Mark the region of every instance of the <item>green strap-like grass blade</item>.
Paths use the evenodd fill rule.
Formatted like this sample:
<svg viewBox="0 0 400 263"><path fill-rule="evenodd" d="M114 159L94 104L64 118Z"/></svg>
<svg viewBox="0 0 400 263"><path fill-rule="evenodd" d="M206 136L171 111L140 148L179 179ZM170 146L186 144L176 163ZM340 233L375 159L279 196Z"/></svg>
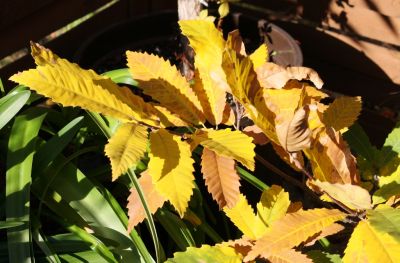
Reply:
<svg viewBox="0 0 400 263"><path fill-rule="evenodd" d="M0 129L4 127L20 110L25 104L28 100L30 96L31 92L27 90L23 90L21 91L12 93L7 95L1 99L0 100Z"/></svg>
<svg viewBox="0 0 400 263"><path fill-rule="evenodd" d="M39 108L30 108L15 118L15 121L11 130L8 146L7 161L6 184L6 215L7 221L23 221L25 224L18 227L11 228L7 230L8 243L9 261L18 263L31 262L32 258L31 251L31 241L29 216L30 208L30 195L31 175L33 156L35 152L35 142L42 123L46 115L46 110Z"/></svg>

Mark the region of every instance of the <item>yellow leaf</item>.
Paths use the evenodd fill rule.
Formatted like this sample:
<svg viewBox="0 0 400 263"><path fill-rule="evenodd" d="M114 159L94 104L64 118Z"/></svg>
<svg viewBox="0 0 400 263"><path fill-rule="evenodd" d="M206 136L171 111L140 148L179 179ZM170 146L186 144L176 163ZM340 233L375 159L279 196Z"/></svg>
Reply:
<svg viewBox="0 0 400 263"><path fill-rule="evenodd" d="M285 215L290 204L289 195L282 187L276 185L272 185L268 190L264 190L260 199L260 201L257 205L257 214L266 225L271 226L272 223L281 218Z"/></svg>
<svg viewBox="0 0 400 263"><path fill-rule="evenodd" d="M255 155L254 150L255 146L252 142L252 138L241 132L237 130L233 131L229 129L221 130L206 129L202 130L197 130L195 134L191 138L196 141L205 147L215 152L219 155L237 160L249 169L253 171L255 167L254 159Z"/></svg>
<svg viewBox="0 0 400 263"><path fill-rule="evenodd" d="M222 2L218 8L218 12L220 16L220 18L222 18L228 15L229 13L229 3L227 2Z"/></svg>
<svg viewBox="0 0 400 263"><path fill-rule="evenodd" d="M158 56L145 53L127 51L128 66L133 78L138 81L140 87L144 93L150 96L164 107L181 117L185 121L195 124L199 124L200 122L204 122L204 116L200 109L201 108L200 103L194 93L191 89L189 84L183 76L178 71L175 66L171 66L171 63Z"/></svg>
<svg viewBox="0 0 400 263"><path fill-rule="evenodd" d="M200 20L180 20L179 23L181 31L189 40L191 46L194 50L196 54L195 59L195 67L198 71L198 75L202 81L202 88L207 97L209 104L210 112L207 116L207 119L211 124L216 125L222 122L225 105L225 92L229 90L225 74L221 67L222 59L222 54L225 44L222 34L215 26L212 21Z"/></svg>
<svg viewBox="0 0 400 263"><path fill-rule="evenodd" d="M287 214L286 216L272 224L264 236L257 240L254 246L245 259L246 260L252 260L261 255L268 257L287 249L293 248L309 238L311 236L321 231L325 228L331 225L336 221L344 219L347 215L336 209L330 209L320 208L322 209L303 210L293 213Z"/></svg>
<svg viewBox="0 0 400 263"><path fill-rule="evenodd" d="M223 55L223 63L222 65L227 77L227 80L230 86L233 95L245 108L250 117L258 127L260 127L268 138L278 144L278 140L276 136L274 123L275 115L270 108L270 103L266 96L266 89L262 89L259 84L250 59L241 55L230 49L227 49Z"/></svg>
<svg viewBox="0 0 400 263"><path fill-rule="evenodd" d="M201 263L242 263L242 257L239 253L238 255L233 248L219 245L213 246L203 245L199 248L195 247L188 247L185 252L175 252L174 257L167 260L166 263L187 263L191 262L196 263L194 262Z"/></svg>
<svg viewBox="0 0 400 263"><path fill-rule="evenodd" d="M249 103L254 101L255 96L261 88L258 83L255 73L253 69L253 65L250 58L244 56L239 54L235 51L231 49L226 49L223 54L223 60L222 67L225 72L228 84L233 95L237 100L245 106Z"/></svg>
<svg viewBox="0 0 400 263"><path fill-rule="evenodd" d="M336 99L328 108L324 113L323 120L326 126L333 127L337 132L343 129L351 126L357 119L361 111L361 97L350 97L344 96Z"/></svg>
<svg viewBox="0 0 400 263"><path fill-rule="evenodd" d="M235 205L238 200L240 192L239 188L240 186L239 177L236 171L235 166L235 161L231 158L229 158L217 155L216 153L206 148L204 148L202 155L201 169L203 174L204 179L209 191L218 204L221 210L224 206L231 208Z"/></svg>
<svg viewBox="0 0 400 263"><path fill-rule="evenodd" d="M151 175L157 191L168 200L169 200L178 212L181 217L184 215L194 188L193 164L194 162L191 156L190 146L185 142L181 141L181 137L173 135L164 129L159 129L158 131L150 134L150 150L149 154L150 160L148 164L149 174Z"/></svg>
<svg viewBox="0 0 400 263"><path fill-rule="evenodd" d="M30 44L31 50L31 54L35 61L35 64L38 65L43 66L47 64L57 64L57 62L60 58L50 50L44 47L37 43L31 41Z"/></svg>
<svg viewBox="0 0 400 263"><path fill-rule="evenodd" d="M266 45L265 44L261 44L250 56L250 58L253 64L253 66L255 70L261 66L268 61L268 49Z"/></svg>
<svg viewBox="0 0 400 263"><path fill-rule="evenodd" d="M112 181L116 180L119 176L127 171L131 167L135 165L141 158L144 154L147 148L148 136L147 127L137 124L129 123L125 123L120 126L114 135L110 138L108 143L105 147L105 153L109 158L111 162L112 172Z"/></svg>
<svg viewBox="0 0 400 263"><path fill-rule="evenodd" d="M325 132L321 133L311 149L306 149L304 152L311 162L313 171L315 178L321 181L326 181L331 183L352 184L359 184L360 180L357 170L355 159L351 153L349 147L343 139L340 133L328 128Z"/></svg>
<svg viewBox="0 0 400 263"><path fill-rule="evenodd" d="M141 173L141 177L139 179L139 183L144 193L145 198L148 205L151 213L154 214L158 208L162 207L165 201L165 198L159 194L156 190L148 171L146 171ZM128 198L128 202L127 206L129 219L128 222L128 232L130 233L134 227L145 219L146 215L144 210L143 205L137 192L134 187L129 191L131 192Z"/></svg>
<svg viewBox="0 0 400 263"><path fill-rule="evenodd" d="M156 111L155 114L160 118L161 126L165 128L166 127L177 127L181 126L184 127L189 126L191 125L180 118L180 117L173 113L172 113L167 109L166 108L159 105L155 105L154 107Z"/></svg>
<svg viewBox="0 0 400 263"><path fill-rule="evenodd" d="M50 61L45 60L52 57L51 51L47 50L47 59L41 52L36 61L40 64L37 68L13 75L9 80L28 86L32 89L45 96L50 97L55 103L60 103L64 106L78 106L88 110L98 112L115 118L125 122L135 121L136 122L142 122L154 126L158 126L158 119L149 112L144 112L141 105L134 105L114 82L109 78L97 75L94 71L81 69L78 65L71 63L64 59L58 58Z"/></svg>
<svg viewBox="0 0 400 263"><path fill-rule="evenodd" d="M260 238L264 234L267 229L267 227L259 217L255 215L253 209L248 203L246 198L241 194L239 200L233 208L224 207L223 209L225 213L230 219L239 229L245 236L249 238L254 240Z"/></svg>
<svg viewBox="0 0 400 263"><path fill-rule="evenodd" d="M365 262L375 263L388 262L399 262L400 256L400 243L387 233L381 233L372 227L368 221L362 220L358 224L354 230L348 243L343 260L344 263Z"/></svg>
<svg viewBox="0 0 400 263"><path fill-rule="evenodd" d="M217 125L221 123L224 117L224 113L226 102L226 92L219 88L214 86L215 84L209 75L201 75L198 70L196 70L194 80L194 84L192 88L199 100L205 116L207 120L213 125Z"/></svg>
<svg viewBox="0 0 400 263"><path fill-rule="evenodd" d="M323 182L316 180L311 183L317 186L328 195L329 198L332 198L340 202L349 208L355 210L363 210L370 209L372 206L371 201L371 197L368 191L361 187L357 185Z"/></svg>
<svg viewBox="0 0 400 263"><path fill-rule="evenodd" d="M237 29L228 33L226 44L226 47L235 51L240 54L244 56L246 56L246 53L244 44L241 37L238 29Z"/></svg>
<svg viewBox="0 0 400 263"><path fill-rule="evenodd" d="M274 263L300 263L298 262L305 263L312 263L313 261L304 254L293 249L286 249L288 250L283 250L273 255L268 257L263 257L269 260L269 262Z"/></svg>

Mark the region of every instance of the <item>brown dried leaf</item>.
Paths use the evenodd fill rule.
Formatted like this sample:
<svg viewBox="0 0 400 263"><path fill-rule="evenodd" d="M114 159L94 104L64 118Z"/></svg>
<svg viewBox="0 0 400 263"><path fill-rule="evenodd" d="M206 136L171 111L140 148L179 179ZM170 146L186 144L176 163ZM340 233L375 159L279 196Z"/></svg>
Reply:
<svg viewBox="0 0 400 263"><path fill-rule="evenodd" d="M262 130L256 125L251 125L253 126L248 126L243 129L243 132L247 135L253 138L253 142L254 144L263 145L267 144L269 141L268 137L264 134Z"/></svg>
<svg viewBox="0 0 400 263"><path fill-rule="evenodd" d="M235 168L235 161L231 158L229 158L217 155L214 151L204 148L202 156L202 163L201 161L203 177L208 188L208 190L211 194L214 200L216 200L221 210L225 206L231 208L235 205L239 198L240 190L239 191L240 184L239 180L240 180Z"/></svg>
<svg viewBox="0 0 400 263"><path fill-rule="evenodd" d="M264 257L262 253L261 256L267 259L272 263L300 263L298 262L305 263L312 263L313 261L304 254L300 252L293 249L286 249L288 250L283 250L278 253L274 254L273 255L268 257Z"/></svg>
<svg viewBox="0 0 400 263"><path fill-rule="evenodd" d="M315 244L315 242L322 238L335 234L345 229L345 227L337 223L335 223L331 225L324 229L320 232L306 240L304 246L311 246Z"/></svg>
<svg viewBox="0 0 400 263"><path fill-rule="evenodd" d="M321 89L323 85L324 84L322 80L319 76L317 72L310 68L304 67L288 67L286 70L288 74L290 79L296 79L300 81L303 80L309 80L319 89Z"/></svg>
<svg viewBox="0 0 400 263"><path fill-rule="evenodd" d="M162 207L165 201L165 198L159 194L156 190L151 177L147 171L143 171L139 180L139 184L140 184L145 196L145 198L152 214L156 212L158 208ZM134 227L145 219L146 215L142 204L138 194L135 188L131 188L131 193L128 198L128 203L127 207L129 220L128 221L128 232L131 232Z"/></svg>
<svg viewBox="0 0 400 263"><path fill-rule="evenodd" d="M360 183L360 180L356 166L356 161L347 144L343 139L339 132L334 131L332 128L327 128L325 132L321 132L312 148L304 151L311 162L313 171L315 178L321 181L326 181L331 183L352 184L356 185Z"/></svg>
<svg viewBox="0 0 400 263"><path fill-rule="evenodd" d="M276 125L277 135L282 147L289 152L294 152L302 150L310 147L311 143L311 131L308 127L308 115L306 110L306 106L296 110L291 119L286 120L282 123Z"/></svg>

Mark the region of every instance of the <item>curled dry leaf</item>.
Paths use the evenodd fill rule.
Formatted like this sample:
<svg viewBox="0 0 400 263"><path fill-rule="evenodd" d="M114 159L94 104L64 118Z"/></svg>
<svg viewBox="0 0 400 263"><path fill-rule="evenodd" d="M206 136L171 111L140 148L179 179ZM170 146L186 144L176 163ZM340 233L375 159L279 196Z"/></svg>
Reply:
<svg viewBox="0 0 400 263"><path fill-rule="evenodd" d="M363 210L370 209L372 206L371 201L371 197L368 191L361 187L357 185L336 183L322 182L318 180L310 182L313 184L319 188L319 189L327 194L329 198L333 198L349 208L353 210Z"/></svg>
<svg viewBox="0 0 400 263"><path fill-rule="evenodd" d="M294 152L302 150L311 147L311 131L308 127L308 115L305 106L295 111L295 112L291 119L287 120L280 124L277 124L276 127L277 135L281 145L286 151L290 152Z"/></svg>
<svg viewBox="0 0 400 263"><path fill-rule="evenodd" d="M257 77L259 81L261 86L265 88L271 88L280 89L284 87L289 80L294 79L299 81L304 80L308 80L312 82L318 89L322 88L323 82L319 76L317 72L309 68L303 67L291 67L285 68L271 62L267 62L262 65L256 68Z"/></svg>
<svg viewBox="0 0 400 263"><path fill-rule="evenodd" d="M319 76L317 72L310 68L304 67L288 67L286 70L288 74L290 79L296 79L300 81L303 80L308 80L312 82L318 89L321 89L323 85L324 84L322 80Z"/></svg>
<svg viewBox="0 0 400 263"><path fill-rule="evenodd" d="M264 134L262 130L256 125L251 125L253 126L248 126L243 129L243 133L253 138L253 143L254 143L258 145L264 145L268 143L269 141L268 137Z"/></svg>
<svg viewBox="0 0 400 263"><path fill-rule="evenodd" d="M304 150L306 155L311 162L313 171L315 178L321 181L326 181L331 183L352 184L359 185L360 179L357 171L355 158L351 153L347 144L343 139L340 133L329 128L319 134L312 148Z"/></svg>

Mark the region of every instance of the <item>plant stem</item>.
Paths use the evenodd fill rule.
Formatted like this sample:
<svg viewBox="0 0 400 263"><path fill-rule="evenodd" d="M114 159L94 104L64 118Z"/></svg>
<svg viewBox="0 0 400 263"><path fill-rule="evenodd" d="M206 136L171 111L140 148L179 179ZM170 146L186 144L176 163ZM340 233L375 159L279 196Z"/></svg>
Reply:
<svg viewBox="0 0 400 263"><path fill-rule="evenodd" d="M151 234L155 249L157 262L159 263L165 261L160 243L158 238L156 229L153 218L150 211L149 207L147 204L145 196L143 191L133 170L129 169L127 173L137 192L139 196L145 212L147 219L147 225ZM109 138L112 136L112 132L106 124L100 114L92 112L87 111L89 115L98 126L106 137Z"/></svg>

